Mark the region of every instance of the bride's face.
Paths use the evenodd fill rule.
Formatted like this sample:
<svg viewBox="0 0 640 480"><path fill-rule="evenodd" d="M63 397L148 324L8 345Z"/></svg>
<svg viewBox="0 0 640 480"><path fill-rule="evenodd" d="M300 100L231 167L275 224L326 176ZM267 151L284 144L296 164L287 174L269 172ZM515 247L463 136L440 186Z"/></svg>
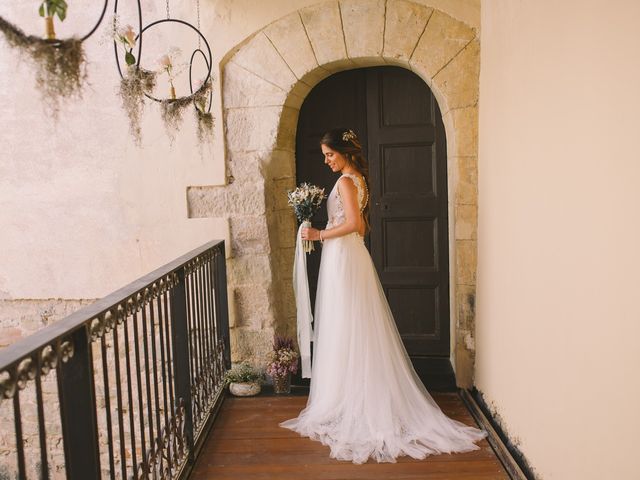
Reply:
<svg viewBox="0 0 640 480"><path fill-rule="evenodd" d="M321 147L324 157L324 163L330 167L333 172L337 172L342 170L346 164L347 160L345 156L339 152L330 148L326 145L322 143Z"/></svg>

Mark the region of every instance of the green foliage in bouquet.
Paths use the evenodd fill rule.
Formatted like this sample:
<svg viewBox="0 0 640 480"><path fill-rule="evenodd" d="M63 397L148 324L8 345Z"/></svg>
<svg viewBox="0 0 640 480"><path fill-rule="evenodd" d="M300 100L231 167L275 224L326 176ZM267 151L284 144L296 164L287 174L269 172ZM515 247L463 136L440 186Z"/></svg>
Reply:
<svg viewBox="0 0 640 480"><path fill-rule="evenodd" d="M296 189L288 192L288 204L294 208L294 212L299 222L311 219L318 209L326 197L324 193L324 189L314 185L304 182Z"/></svg>

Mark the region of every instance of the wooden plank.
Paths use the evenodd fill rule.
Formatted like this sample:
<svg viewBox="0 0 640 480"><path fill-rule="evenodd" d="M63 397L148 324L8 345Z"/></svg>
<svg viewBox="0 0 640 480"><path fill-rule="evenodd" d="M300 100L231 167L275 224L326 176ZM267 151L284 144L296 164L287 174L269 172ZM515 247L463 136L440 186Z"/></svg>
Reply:
<svg viewBox="0 0 640 480"><path fill-rule="evenodd" d="M463 453L430 455L423 459L414 459L409 456L398 457L396 463L378 463L373 459L359 466L348 461L340 461L330 457L330 447L278 425L283 420L296 417L307 404L308 396L257 396L253 397L227 397L198 459L191 478L196 480L217 479L240 479L245 480L276 479L280 480L297 479L311 480L366 479L408 479L455 480L459 479L488 480L505 480L509 478L486 439L477 443L481 449ZM475 425L473 418L457 393L434 393L433 397L444 412L449 416L470 425Z"/></svg>
<svg viewBox="0 0 640 480"><path fill-rule="evenodd" d="M198 470L197 479L237 479L250 480L259 479L298 480L302 479L311 480L377 479L388 479L399 480L403 479L456 480L504 480L509 478L499 466L460 461L454 468L440 464L414 463L397 464L389 463L355 465L350 463L346 465L286 465L278 464L255 466L234 465L224 466L217 466Z"/></svg>

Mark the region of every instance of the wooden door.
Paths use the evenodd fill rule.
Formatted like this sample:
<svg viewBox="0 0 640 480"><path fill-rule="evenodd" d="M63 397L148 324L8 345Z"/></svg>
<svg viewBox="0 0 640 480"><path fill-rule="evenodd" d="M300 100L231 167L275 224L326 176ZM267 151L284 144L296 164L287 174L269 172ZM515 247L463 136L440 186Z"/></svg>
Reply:
<svg viewBox="0 0 640 480"><path fill-rule="evenodd" d="M325 187L328 193L338 177L324 163L318 140L324 131L337 126L353 127L363 142L370 170L370 218L372 230L364 240L369 249L404 343L416 370L429 389L447 390L455 388L455 381L449 359L450 348L449 281L446 139L439 108L428 86L414 73L399 67L377 67L351 70L332 75L314 88L302 106L299 119L296 150L297 183L308 181ZM308 264L311 298L314 305L320 256L318 251L310 256ZM314 220L314 227L323 228L327 220L325 207Z"/></svg>

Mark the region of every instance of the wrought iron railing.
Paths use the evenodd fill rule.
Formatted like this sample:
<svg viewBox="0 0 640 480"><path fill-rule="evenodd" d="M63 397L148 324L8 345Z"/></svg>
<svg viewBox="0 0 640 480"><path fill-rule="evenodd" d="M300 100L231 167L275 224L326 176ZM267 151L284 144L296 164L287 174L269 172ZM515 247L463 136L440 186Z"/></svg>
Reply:
<svg viewBox="0 0 640 480"><path fill-rule="evenodd" d="M4 457L0 478L130 479L183 478L187 476L224 396L224 371L231 367L224 241L211 241L128 285L0 351L0 442Z"/></svg>

